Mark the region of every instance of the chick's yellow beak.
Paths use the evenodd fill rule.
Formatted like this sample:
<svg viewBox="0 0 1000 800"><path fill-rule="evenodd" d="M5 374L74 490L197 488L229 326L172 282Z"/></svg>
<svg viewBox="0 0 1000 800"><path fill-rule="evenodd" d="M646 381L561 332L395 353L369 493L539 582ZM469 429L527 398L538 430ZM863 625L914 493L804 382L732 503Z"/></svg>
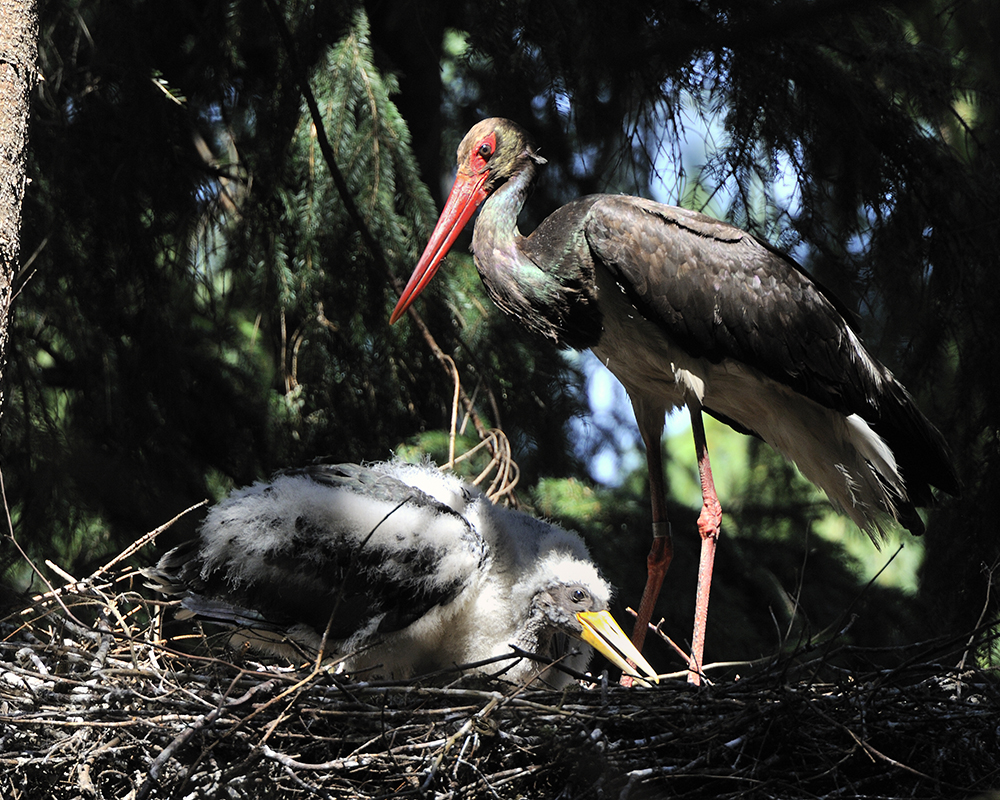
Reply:
<svg viewBox="0 0 1000 800"><path fill-rule="evenodd" d="M650 680L659 683L658 675L643 657L607 610L598 612L579 612L575 615L583 628L581 638L627 674L634 677L644 685L648 686ZM637 669L643 672L645 676L637 674Z"/></svg>

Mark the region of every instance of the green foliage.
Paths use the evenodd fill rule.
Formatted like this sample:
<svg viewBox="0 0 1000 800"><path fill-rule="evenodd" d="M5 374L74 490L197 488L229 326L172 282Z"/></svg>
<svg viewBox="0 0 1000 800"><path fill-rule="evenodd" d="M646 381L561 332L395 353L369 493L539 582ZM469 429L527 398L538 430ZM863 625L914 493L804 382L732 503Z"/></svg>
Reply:
<svg viewBox="0 0 1000 800"><path fill-rule="evenodd" d="M560 203L593 190L649 193L720 212L796 253L859 317L867 343L905 382L952 442L966 486L965 498L931 512L916 609L936 631L971 625L982 610L998 552L1000 337L996 333L998 65L995 58L1000 12L986 0L861 5L811 2L609 3L585 0L566 13L559 5L490 0L484 4L186 2L170 10L135 0L54 1L43 5L39 92L34 105L28 191L1 444L6 494L18 540L37 557L52 557L77 572L197 501L314 457L381 460L399 448L441 455L454 384L411 319L389 328L387 314L429 233L461 137L470 124L489 113L512 117L532 131L548 161L522 221L525 230ZM645 477L640 470L611 490L586 484L586 452L571 441L569 422L586 405L578 363L524 334L485 299L462 240L416 307L442 351L456 361L463 385L485 425L503 427L522 470L520 493L542 511L581 529L629 599L642 578L648 526ZM788 609L808 542L810 589L841 602L858 584L839 567L845 548L873 554L789 469L763 451L749 454L713 427L709 438L733 536L721 548L716 606L736 616L759 594ZM687 435L669 455L678 557L671 575L670 613L686 614L696 503ZM612 424L596 431L594 449L635 441ZM333 178L336 168L376 248L369 247ZM303 100L303 80L317 102L319 128ZM0 551L1 567L19 559L10 545ZM335 164L326 163L319 134L329 139ZM767 641L767 621L744 626Z"/></svg>
<svg viewBox="0 0 1000 800"><path fill-rule="evenodd" d="M309 453L352 459L383 456L397 443L399 418L410 416L398 388L402 356L399 332L389 331L385 318L392 291L384 263L404 268L418 256L418 233L424 235L434 220L430 195L416 176L406 128L389 96L398 90L392 76L383 77L373 64L366 18L358 11L343 38L323 55L311 72L310 85L319 106L323 130L331 142L335 165L343 173L352 199L381 248L381 260L369 252L345 206L318 144L316 126L303 101L289 145L287 165L271 194L259 197L261 203L239 228L242 243L227 264L261 321L260 329L280 365L280 382L272 388L284 399L275 406L286 410L274 466L299 460Z"/></svg>
<svg viewBox="0 0 1000 800"><path fill-rule="evenodd" d="M289 59L272 19L238 2L165 25L142 4L92 4L81 18L71 6L47 7L42 61L49 78L35 113L33 190L25 209L25 251L35 259L19 293L3 444L7 495L18 537L36 557L52 555L70 571L82 570L198 500L317 457L345 460L380 459L423 429L444 429L450 417L452 380L411 323L389 328L387 318L397 292L390 278L409 274L434 221L435 209L412 152L408 127L391 98L400 90L395 74L377 66L368 19L361 10L314 9L292 1L283 8L299 49ZM469 264L452 275L463 304L459 323L450 316L446 283L427 293L424 309L440 346L454 357L487 425L506 425L528 478L540 467L559 473L572 467L565 422L579 408L579 396L558 353L511 335L509 326L492 314ZM337 169L378 251L369 249L332 177ZM295 82L301 68L320 111L319 130ZM511 380L515 363L535 373L526 384ZM318 145L321 131L331 143L334 164L327 163ZM88 47L73 44L85 25ZM7 549L6 563L20 562L16 551ZM194 520L175 531L190 534Z"/></svg>

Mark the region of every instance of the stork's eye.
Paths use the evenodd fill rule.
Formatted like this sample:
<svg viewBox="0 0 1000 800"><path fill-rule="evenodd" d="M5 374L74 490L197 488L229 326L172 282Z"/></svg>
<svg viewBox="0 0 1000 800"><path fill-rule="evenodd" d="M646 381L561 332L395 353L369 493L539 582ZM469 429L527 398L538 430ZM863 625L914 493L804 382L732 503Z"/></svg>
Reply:
<svg viewBox="0 0 1000 800"><path fill-rule="evenodd" d="M477 149L478 154L484 161L488 161L492 156L494 152L492 144L487 141L483 141Z"/></svg>

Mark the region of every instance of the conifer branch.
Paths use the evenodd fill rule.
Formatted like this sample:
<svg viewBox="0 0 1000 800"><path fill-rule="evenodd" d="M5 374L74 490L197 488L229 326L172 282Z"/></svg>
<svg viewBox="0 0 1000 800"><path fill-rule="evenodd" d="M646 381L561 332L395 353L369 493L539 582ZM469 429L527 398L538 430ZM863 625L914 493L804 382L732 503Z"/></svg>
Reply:
<svg viewBox="0 0 1000 800"><path fill-rule="evenodd" d="M381 248L372 234L364 218L361 214L338 165L325 130L321 114L304 69L297 57L293 38L285 20L274 0L265 0L269 10L276 23L294 78L309 109L316 131L317 142L345 208L370 252L395 285L402 287L392 272Z"/></svg>
<svg viewBox="0 0 1000 800"><path fill-rule="evenodd" d="M397 277L354 200L343 174L337 164L335 155L326 133L324 122L304 69L296 56L294 41L286 22L274 0L265 0L270 13L274 19L291 67L293 76L308 107L320 149L345 208L369 251L398 293L403 289L403 281ZM411 306L409 313L430 350L451 379L453 373L451 360L444 352L419 314ZM459 387L461 401L480 439L487 442L487 446L493 456L499 456L494 447L494 437L476 412L472 401L463 388Z"/></svg>

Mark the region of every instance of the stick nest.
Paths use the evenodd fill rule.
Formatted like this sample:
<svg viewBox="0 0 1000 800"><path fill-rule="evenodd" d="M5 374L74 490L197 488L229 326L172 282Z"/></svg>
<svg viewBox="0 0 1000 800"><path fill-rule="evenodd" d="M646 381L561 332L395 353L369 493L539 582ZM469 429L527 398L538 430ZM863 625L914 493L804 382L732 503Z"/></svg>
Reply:
<svg viewBox="0 0 1000 800"><path fill-rule="evenodd" d="M1000 691L993 670L954 670L926 660L932 648L901 655L902 667L858 672L831 665L836 642L776 658L696 690L681 680L667 680L657 688L626 690L606 681L555 692L452 674L429 680L390 683L359 680L324 668L253 664L220 647L201 656L181 651L178 641L163 638L164 603L143 596L135 573L104 568L84 581L68 581L3 619L0 649L0 796L14 798L371 798L394 797L461 798L820 797L936 798L977 796L1000 786Z"/></svg>

